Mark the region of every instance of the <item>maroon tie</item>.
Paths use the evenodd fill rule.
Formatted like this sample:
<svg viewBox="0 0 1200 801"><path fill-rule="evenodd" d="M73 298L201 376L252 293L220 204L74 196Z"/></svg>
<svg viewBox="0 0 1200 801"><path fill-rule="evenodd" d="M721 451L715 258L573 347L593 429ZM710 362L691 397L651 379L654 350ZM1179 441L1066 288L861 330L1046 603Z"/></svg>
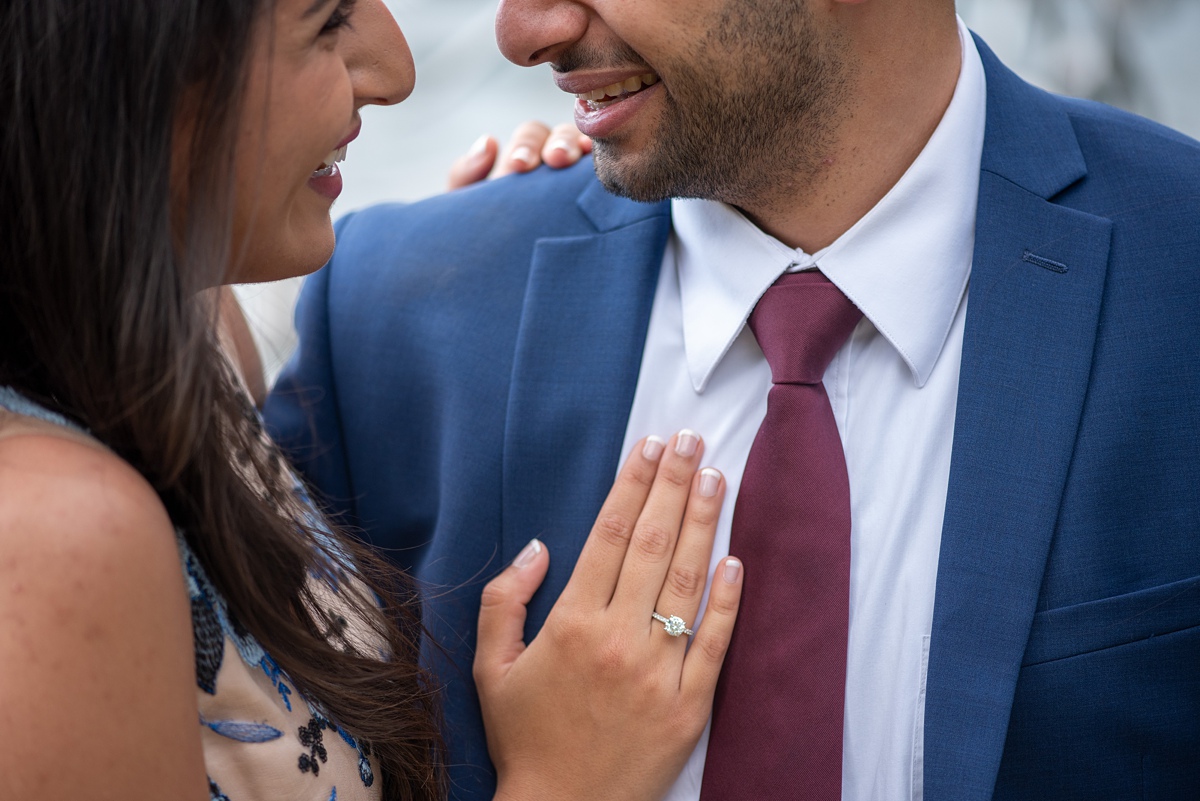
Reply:
<svg viewBox="0 0 1200 801"><path fill-rule="evenodd" d="M783 275L762 297L748 321L773 373L767 412L750 451L733 516L730 551L744 562L746 574L740 613L717 689L701 794L702 801L730 801L745 799L840 801L850 565L850 492L842 444L822 378L828 366L861 317L861 313L826 277L815 271Z"/></svg>

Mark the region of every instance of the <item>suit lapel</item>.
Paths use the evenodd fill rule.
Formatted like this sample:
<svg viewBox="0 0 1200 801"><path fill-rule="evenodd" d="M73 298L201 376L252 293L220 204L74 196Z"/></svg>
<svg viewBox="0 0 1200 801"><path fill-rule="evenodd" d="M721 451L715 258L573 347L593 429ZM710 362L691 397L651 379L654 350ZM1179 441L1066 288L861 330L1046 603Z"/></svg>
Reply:
<svg viewBox="0 0 1200 801"><path fill-rule="evenodd" d="M637 383L650 311L670 224L668 204L644 205L616 199L594 181L578 200L581 210L597 228L596 235L542 240L536 244L517 341L506 422L503 486L503 558L510 561L532 536L545 540L551 548L551 567L547 580L528 608L527 637L538 630L568 578L576 558L617 472L627 421Z"/></svg>
<svg viewBox="0 0 1200 801"><path fill-rule="evenodd" d="M1001 759L1015 687L1038 596L1087 389L1106 272L1111 231L1110 222L1049 201L1087 173L1078 144L1061 103L1019 81L979 42L988 78L988 117L949 486L938 574L925 710L924 783L926 801L983 801L990 799Z"/></svg>

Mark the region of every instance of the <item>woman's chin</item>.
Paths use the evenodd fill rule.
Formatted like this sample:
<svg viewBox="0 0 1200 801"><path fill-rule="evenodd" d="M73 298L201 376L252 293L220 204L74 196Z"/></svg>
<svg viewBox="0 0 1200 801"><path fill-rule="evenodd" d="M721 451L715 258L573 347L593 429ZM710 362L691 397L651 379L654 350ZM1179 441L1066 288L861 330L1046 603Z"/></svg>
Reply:
<svg viewBox="0 0 1200 801"><path fill-rule="evenodd" d="M230 271L230 279L226 283L262 283L282 280L311 274L325 265L333 255L335 239L332 223L327 215L322 224L314 224L306 228L303 236L280 237L280 241L272 243L259 241L248 250L239 264Z"/></svg>

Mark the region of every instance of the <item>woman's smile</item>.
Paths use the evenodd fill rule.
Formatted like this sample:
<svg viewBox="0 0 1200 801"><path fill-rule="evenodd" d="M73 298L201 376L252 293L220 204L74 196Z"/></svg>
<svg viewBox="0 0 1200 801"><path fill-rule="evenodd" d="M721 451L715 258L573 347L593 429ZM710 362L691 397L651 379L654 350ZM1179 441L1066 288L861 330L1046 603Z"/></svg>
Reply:
<svg viewBox="0 0 1200 801"><path fill-rule="evenodd" d="M332 255L334 239L329 210L344 188L339 163L346 158L348 146L361 132L360 109L365 105L388 105L406 98L414 84L412 57L400 30L382 0L329 0L315 5L311 0L277 0L273 24L263 25L251 59L245 107L264 110L244 116L235 156L235 257L230 277L239 282L269 281L316 270Z"/></svg>
<svg viewBox="0 0 1200 801"><path fill-rule="evenodd" d="M349 145L361 133L361 120L355 123L353 131L334 148L323 160L317 169L313 171L308 183L313 190L332 201L337 199L342 190L343 184L339 164L346 159Z"/></svg>

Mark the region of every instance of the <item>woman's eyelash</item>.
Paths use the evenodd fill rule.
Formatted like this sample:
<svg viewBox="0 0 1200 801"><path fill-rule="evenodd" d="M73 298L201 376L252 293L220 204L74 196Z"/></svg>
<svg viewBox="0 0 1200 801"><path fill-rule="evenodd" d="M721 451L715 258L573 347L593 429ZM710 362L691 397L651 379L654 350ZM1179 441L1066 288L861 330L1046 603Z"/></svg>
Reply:
<svg viewBox="0 0 1200 801"><path fill-rule="evenodd" d="M326 33L331 32L343 27L348 23L356 4L356 0L340 0L339 4L321 29L321 33Z"/></svg>

